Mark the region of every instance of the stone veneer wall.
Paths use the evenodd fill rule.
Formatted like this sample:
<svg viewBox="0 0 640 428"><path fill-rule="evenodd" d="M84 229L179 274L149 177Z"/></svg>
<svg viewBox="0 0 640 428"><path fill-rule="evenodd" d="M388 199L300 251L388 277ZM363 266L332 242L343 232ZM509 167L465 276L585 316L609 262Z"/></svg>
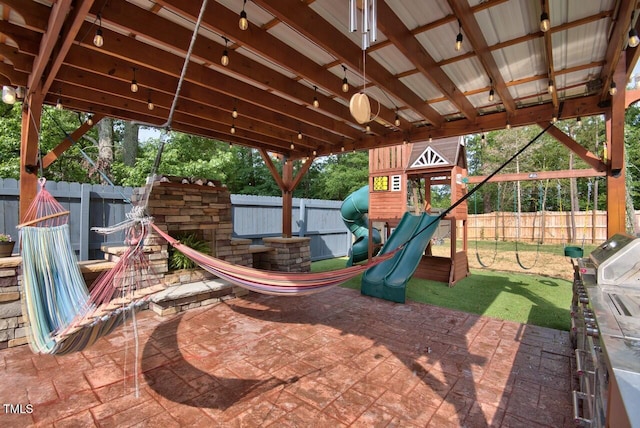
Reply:
<svg viewBox="0 0 640 428"><path fill-rule="evenodd" d="M287 272L309 272L311 268L310 253L310 238L302 237L285 238L272 237L263 239L264 246L274 248L275 250L254 255L255 267L267 270Z"/></svg>
<svg viewBox="0 0 640 428"><path fill-rule="evenodd" d="M27 343L24 318L22 317L21 294L22 287L19 283L19 271L21 264L21 257L8 257L6 258L0 258L0 349L21 345Z"/></svg>

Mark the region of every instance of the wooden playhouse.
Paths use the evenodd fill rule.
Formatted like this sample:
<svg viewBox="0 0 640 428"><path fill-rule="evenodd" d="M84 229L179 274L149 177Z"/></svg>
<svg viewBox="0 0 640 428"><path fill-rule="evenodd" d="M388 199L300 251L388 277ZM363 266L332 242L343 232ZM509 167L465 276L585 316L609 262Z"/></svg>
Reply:
<svg viewBox="0 0 640 428"><path fill-rule="evenodd" d="M451 186L451 204L461 198L467 191L466 181L467 167L466 153L462 136L373 149L369 153L369 225L372 230L374 223L383 223L389 231L396 226L406 211L431 212L431 200L432 186ZM467 203L463 202L442 219L437 236L450 242L449 257L431 255L433 242L428 245L414 274L415 277L443 282L452 286L459 280L469 275L467 236ZM462 243L462 248L458 249L458 238Z"/></svg>

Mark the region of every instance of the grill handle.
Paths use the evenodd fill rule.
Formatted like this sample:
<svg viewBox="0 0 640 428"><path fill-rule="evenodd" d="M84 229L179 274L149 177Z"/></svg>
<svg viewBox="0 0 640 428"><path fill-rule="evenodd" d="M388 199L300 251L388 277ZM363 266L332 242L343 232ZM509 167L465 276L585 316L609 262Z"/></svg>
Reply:
<svg viewBox="0 0 640 428"><path fill-rule="evenodd" d="M572 391L573 415L574 423L579 426L592 426L592 420L584 418L580 415L579 400L586 400L590 397L588 395L582 392L576 391Z"/></svg>

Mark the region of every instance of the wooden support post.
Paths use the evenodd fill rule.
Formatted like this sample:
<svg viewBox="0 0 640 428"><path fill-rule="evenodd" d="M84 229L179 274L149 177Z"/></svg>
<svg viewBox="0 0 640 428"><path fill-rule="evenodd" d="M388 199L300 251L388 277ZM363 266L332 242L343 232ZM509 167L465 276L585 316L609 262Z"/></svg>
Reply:
<svg viewBox="0 0 640 428"><path fill-rule="evenodd" d="M626 84L625 55L623 51L613 78L618 88L618 93L612 97L612 104L610 112L605 116L606 122L607 145L609 158L607 177L607 238L617 233L624 233L626 229L626 194L625 171L624 123L625 115L625 88Z"/></svg>
<svg viewBox="0 0 640 428"><path fill-rule="evenodd" d="M283 172L282 181L285 187L282 191L283 204L282 231L282 237L288 238L292 237L292 225L293 193L293 189L290 188L293 180L293 161L285 159L283 166Z"/></svg>
<svg viewBox="0 0 640 428"><path fill-rule="evenodd" d="M28 102L23 103L22 113L21 136L20 163L20 195L19 208L20 222L24 221L28 209L35 197L37 192L38 168L38 147L42 108L44 97L38 89L29 94Z"/></svg>

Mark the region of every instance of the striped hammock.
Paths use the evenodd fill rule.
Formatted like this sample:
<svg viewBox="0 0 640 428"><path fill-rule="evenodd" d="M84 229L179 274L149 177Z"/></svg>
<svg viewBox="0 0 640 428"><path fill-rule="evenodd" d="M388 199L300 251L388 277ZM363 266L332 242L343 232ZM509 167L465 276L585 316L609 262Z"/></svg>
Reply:
<svg viewBox="0 0 640 428"><path fill-rule="evenodd" d="M167 241L171 245L205 270L236 285L258 293L285 296L310 294L320 292L343 283L365 271L365 270L382 262L393 256L397 250L375 258L369 263L365 265L356 265L333 271L314 273L279 272L262 270L233 264L199 252L181 243L154 224L150 224L154 231Z"/></svg>
<svg viewBox="0 0 640 428"><path fill-rule="evenodd" d="M142 249L142 243L148 231L146 223L141 221L129 230L127 240L130 245L113 268L97 277L90 294L87 289L69 238L68 213L45 188L45 180L40 180L41 189L25 215L25 222L19 226L21 245L24 307L28 325L28 336L30 347L34 352L50 354L64 354L84 349L112 331L152 294L165 288L152 273Z"/></svg>

